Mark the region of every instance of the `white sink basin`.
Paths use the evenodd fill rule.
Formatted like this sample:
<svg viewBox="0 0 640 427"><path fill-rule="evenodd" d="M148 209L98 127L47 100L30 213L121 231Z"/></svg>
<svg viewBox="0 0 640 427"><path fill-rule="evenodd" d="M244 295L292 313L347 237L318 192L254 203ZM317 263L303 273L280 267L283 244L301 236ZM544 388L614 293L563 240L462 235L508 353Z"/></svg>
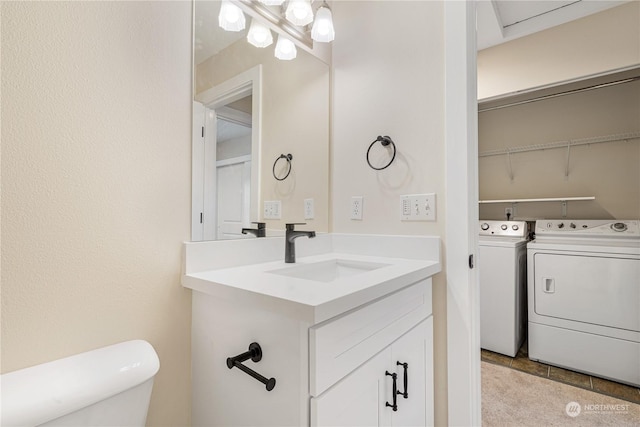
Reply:
<svg viewBox="0 0 640 427"><path fill-rule="evenodd" d="M320 261L312 263L306 263L294 264L290 267L267 271L268 273L291 277L320 282L329 282L346 277L352 276L385 267L391 264L338 259L329 259L331 260Z"/></svg>

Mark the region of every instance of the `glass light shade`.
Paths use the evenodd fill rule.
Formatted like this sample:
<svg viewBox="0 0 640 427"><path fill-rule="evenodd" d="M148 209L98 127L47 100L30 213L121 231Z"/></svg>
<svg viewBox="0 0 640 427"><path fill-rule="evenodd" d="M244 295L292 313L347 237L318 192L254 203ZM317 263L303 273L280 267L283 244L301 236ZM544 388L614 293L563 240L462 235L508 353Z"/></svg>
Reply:
<svg viewBox="0 0 640 427"><path fill-rule="evenodd" d="M247 41L251 44L257 47L262 48L269 46L273 43L273 38L270 30L264 25L254 19L253 18L247 36Z"/></svg>
<svg viewBox="0 0 640 427"><path fill-rule="evenodd" d="M309 24L313 21L313 12L311 6L310 0L290 0L286 10L285 15L286 19L295 25L302 26Z"/></svg>
<svg viewBox="0 0 640 427"><path fill-rule="evenodd" d="M268 6L278 6L282 5L283 2L284 4L284 0L258 0L262 3Z"/></svg>
<svg viewBox="0 0 640 427"><path fill-rule="evenodd" d="M218 19L220 27L228 31L235 31L235 32L243 30L245 27L245 18L244 14L239 7L227 1L222 1L219 15Z"/></svg>
<svg viewBox="0 0 640 427"><path fill-rule="evenodd" d="M278 35L278 39L275 50L275 57L282 60L291 60L297 57L297 49L295 45L292 41L281 35Z"/></svg>
<svg viewBox="0 0 640 427"><path fill-rule="evenodd" d="M335 33L332 20L332 14L330 9L325 6L321 6L317 11L311 34L313 40L320 42L329 42L333 41L335 37Z"/></svg>

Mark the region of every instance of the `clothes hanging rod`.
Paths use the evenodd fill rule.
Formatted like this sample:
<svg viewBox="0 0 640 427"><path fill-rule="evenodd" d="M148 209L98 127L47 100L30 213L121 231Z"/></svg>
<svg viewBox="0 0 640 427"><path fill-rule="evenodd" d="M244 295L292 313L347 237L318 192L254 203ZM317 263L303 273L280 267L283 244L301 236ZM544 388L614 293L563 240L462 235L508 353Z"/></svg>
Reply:
<svg viewBox="0 0 640 427"><path fill-rule="evenodd" d="M545 95L521 101L514 102L498 106L482 108L478 108L478 113L516 106L558 97L603 88L632 82L640 80L640 76L633 77L606 83L594 85L578 89L569 90L553 94Z"/></svg>
<svg viewBox="0 0 640 427"><path fill-rule="evenodd" d="M543 202L556 202L579 201L590 201L595 200L595 196L589 196L585 197L573 197L551 198L544 198L522 199L516 199L494 200L479 200L478 203L483 204L513 203L520 203Z"/></svg>
<svg viewBox="0 0 640 427"><path fill-rule="evenodd" d="M564 148L583 145L588 145L598 143L621 141L623 141L640 138L640 131L596 137L585 138L572 140L560 141L542 144L535 144L526 146L492 150L485 151L478 154L479 157L484 157L508 154L544 150L549 149Z"/></svg>

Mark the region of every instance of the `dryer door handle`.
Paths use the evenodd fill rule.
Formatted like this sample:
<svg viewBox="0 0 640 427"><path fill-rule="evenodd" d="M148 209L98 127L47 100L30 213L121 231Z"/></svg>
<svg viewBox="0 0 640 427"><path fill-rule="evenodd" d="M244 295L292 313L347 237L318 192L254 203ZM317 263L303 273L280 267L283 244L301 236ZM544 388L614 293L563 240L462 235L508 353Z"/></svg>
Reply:
<svg viewBox="0 0 640 427"><path fill-rule="evenodd" d="M547 278L543 277L542 279L543 283L543 291L546 293L555 293L555 279L551 278Z"/></svg>

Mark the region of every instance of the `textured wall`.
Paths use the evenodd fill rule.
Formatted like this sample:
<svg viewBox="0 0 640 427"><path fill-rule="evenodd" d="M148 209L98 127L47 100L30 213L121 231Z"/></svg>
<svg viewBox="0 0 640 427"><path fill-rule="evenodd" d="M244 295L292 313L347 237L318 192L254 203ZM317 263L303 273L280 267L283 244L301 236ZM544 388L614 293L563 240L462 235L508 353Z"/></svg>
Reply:
<svg viewBox="0 0 640 427"><path fill-rule="evenodd" d="M444 63L443 2L422 2L340 1L333 4L335 27L341 31L333 43L333 94L332 107L333 129L331 152L332 232L411 235L436 235L444 239L445 227ZM437 425L446 425L447 415L446 294L444 272L434 277L434 300L435 416ZM437 193L437 222L400 222L400 194ZM397 146L397 157L390 167L382 171L375 171L368 166L365 157L368 146L379 135L391 135ZM350 196L363 196L363 219L359 221L349 220ZM387 160L384 153L376 152L372 156L372 162Z"/></svg>
<svg viewBox="0 0 640 427"><path fill-rule="evenodd" d="M2 35L2 135L2 299L2 373L137 337L149 341L158 352L161 366L155 382L148 425L187 425L190 415L190 293L180 286L181 242L189 238L190 206L190 54L191 4L187 2L1 2Z"/></svg>
<svg viewBox="0 0 640 427"><path fill-rule="evenodd" d="M607 71L614 69L640 64L640 1L630 2L581 19L480 51L478 55L478 98L482 99Z"/></svg>

